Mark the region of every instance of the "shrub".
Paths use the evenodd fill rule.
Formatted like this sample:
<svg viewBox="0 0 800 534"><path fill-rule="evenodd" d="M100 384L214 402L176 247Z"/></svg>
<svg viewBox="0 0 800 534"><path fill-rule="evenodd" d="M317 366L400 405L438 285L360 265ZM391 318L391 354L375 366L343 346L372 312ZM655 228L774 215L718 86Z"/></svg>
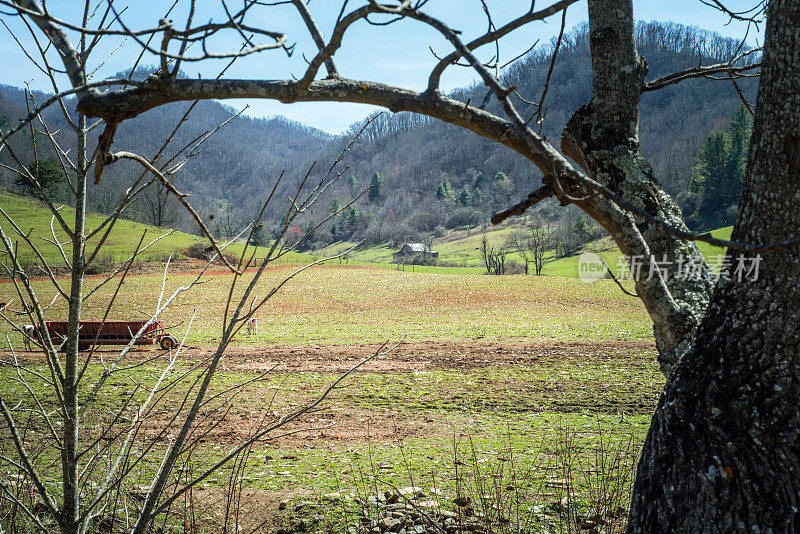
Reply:
<svg viewBox="0 0 800 534"><path fill-rule="evenodd" d="M473 227L478 226L483 220L482 213L472 208L464 208L460 208L455 210L450 214L445 223L445 227L450 229L462 226Z"/></svg>
<svg viewBox="0 0 800 534"><path fill-rule="evenodd" d="M524 266L519 262L515 260L507 260L505 263L505 274L524 274L525 270Z"/></svg>
<svg viewBox="0 0 800 534"><path fill-rule="evenodd" d="M209 261L214 256L215 252L213 247L202 242L196 242L188 248L183 251L183 254L189 258L205 261ZM230 263L234 264L238 262L239 258L232 254L224 254L225 259ZM216 259L215 262L221 262L221 259Z"/></svg>
<svg viewBox="0 0 800 534"><path fill-rule="evenodd" d="M202 260L208 260L210 256L209 255L207 249L213 251L213 247L207 246L200 242L196 242L188 248L184 250L184 255L190 258Z"/></svg>
<svg viewBox="0 0 800 534"><path fill-rule="evenodd" d="M302 229L298 226L293 226L288 229L284 238L287 249L295 246L302 240L305 235Z"/></svg>
<svg viewBox="0 0 800 534"><path fill-rule="evenodd" d="M444 215L439 211L432 209L432 206L425 206L413 211L406 221L411 227L423 231L429 231L433 230L438 226L442 225L445 219Z"/></svg>

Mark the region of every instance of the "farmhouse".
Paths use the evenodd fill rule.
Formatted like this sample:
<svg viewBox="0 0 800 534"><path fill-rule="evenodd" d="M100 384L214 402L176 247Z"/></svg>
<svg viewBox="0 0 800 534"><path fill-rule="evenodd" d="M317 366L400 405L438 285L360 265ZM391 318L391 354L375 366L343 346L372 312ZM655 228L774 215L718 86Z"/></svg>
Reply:
<svg viewBox="0 0 800 534"><path fill-rule="evenodd" d="M434 252L426 245L422 243L406 243L399 251L393 254L393 261L396 263L415 263L431 259L436 259L438 256L438 252Z"/></svg>

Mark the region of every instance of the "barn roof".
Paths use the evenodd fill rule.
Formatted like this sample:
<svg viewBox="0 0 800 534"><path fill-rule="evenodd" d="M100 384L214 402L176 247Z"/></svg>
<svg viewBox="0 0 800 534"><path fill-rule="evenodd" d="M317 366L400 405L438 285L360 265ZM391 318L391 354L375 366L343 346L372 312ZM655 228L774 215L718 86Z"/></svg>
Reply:
<svg viewBox="0 0 800 534"><path fill-rule="evenodd" d="M412 252L419 253L426 252L430 252L430 248L424 244L422 243L408 243L403 247L405 248L406 246L410 248Z"/></svg>

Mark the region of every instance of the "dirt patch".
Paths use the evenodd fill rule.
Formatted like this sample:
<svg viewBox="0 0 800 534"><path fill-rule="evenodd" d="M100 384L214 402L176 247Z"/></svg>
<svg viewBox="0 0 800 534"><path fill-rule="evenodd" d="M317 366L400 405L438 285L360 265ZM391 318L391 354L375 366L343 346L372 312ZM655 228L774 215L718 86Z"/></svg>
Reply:
<svg viewBox="0 0 800 534"><path fill-rule="evenodd" d="M415 392L413 382L402 377L413 377L417 373L471 371L510 369L535 365L554 368L569 360L619 366L642 361L643 353L653 355L652 343L621 342L595 343L556 343L544 340L530 341L483 342L471 341L404 343L389 354L378 356L357 372L363 376L378 375L386 378L369 378L366 383L356 377L351 386L333 395L325 411L304 416L301 422L290 424L271 434L270 444L282 448L339 448L346 442L375 440L389 442L451 434L461 426L470 410L573 411L584 409L586 404L605 412L629 408L628 404L639 402L640 387L636 386L633 400L622 400L624 391L621 385L609 392L606 384L564 380L553 382L526 382L514 377L478 378L475 387L456 390L446 386L428 386ZM273 370L283 376L296 377L303 373L343 373L381 348L379 344L244 347L232 346L218 369L220 374L254 373ZM276 412L271 404L275 390L253 384L246 395L237 401L236 408L223 414L207 412L200 417L209 424L200 424L195 433L201 443L234 443L250 436L295 405L307 402L321 392L322 382L300 381L293 387L283 387L277 395ZM143 429L150 436L161 432L169 423L169 413L149 418ZM211 358L213 347L188 349L183 357L191 362ZM135 351L133 358L152 358L151 349ZM480 398L472 399L470 389L481 389Z"/></svg>
<svg viewBox="0 0 800 534"><path fill-rule="evenodd" d="M377 356L360 371L384 373L410 371L452 370L564 360L569 358L607 362L618 359L621 354L656 350L653 342L614 341L585 343L544 340L506 341L484 341L477 339L469 341L430 341L401 344L390 353ZM317 344L307 345L229 346L220 366L221 371L265 371L277 366L281 370L312 372L343 372L376 353L384 345L376 343L340 345ZM213 355L215 347L188 347L181 355L181 359L191 361L207 359ZM153 346L134 347L126 360L143 360L153 358L160 349ZM19 352L16 356L23 361L35 362L44 358L42 352ZM109 359L119 351L111 347L99 347L93 357ZM0 350L0 359L11 360L11 354Z"/></svg>
<svg viewBox="0 0 800 534"><path fill-rule="evenodd" d="M336 408L308 414L265 435L260 443L283 449L316 449L333 450L341 448L344 444L371 441L400 443L407 439L432 437L444 431L446 435L451 435L455 423L452 419L430 417L423 413L410 414L386 409ZM275 412L268 410L231 410L226 412L201 414L199 423L189 439L201 444L229 444L240 443L276 422ZM170 436L163 431L169 423L168 413L161 417L152 417L142 425L140 435L152 438L161 435L166 442Z"/></svg>
<svg viewBox="0 0 800 534"><path fill-rule="evenodd" d="M658 390L644 392L641 383L611 383L607 381L547 375L533 380L512 375L515 370L533 368L556 369L570 362L618 369L633 365L641 367L643 359L654 358L653 343L619 341L587 343L528 340L495 342L478 340L465 341L404 343L389 354L378 356L358 370L359 378L333 396L324 411L311 414L270 434L269 445L281 448L337 449L345 443L369 441L391 442L453 434L475 413L486 411L577 411L590 408L600 412L629 411L649 411ZM290 387L281 386L280 393L270 387L280 381L252 384L245 395L238 397L231 410L207 410L201 414L194 436L200 443L223 444L241 442L291 409L313 399L329 381L295 380ZM232 346L218 368L221 376L242 374L250 375L275 369L275 373L295 379L305 372L317 375L343 373L380 349L380 344L320 345ZM143 435L169 439L171 412L166 410L149 417L142 427ZM452 374L462 370L475 381L473 386L458 383L435 384L436 372ZM213 347L189 348L180 358L191 363L211 358ZM136 348L127 361L148 360L157 355L156 348ZM94 355L109 360L117 352L105 346ZM20 357L32 363L42 359L42 353L22 353ZM413 381L417 373L425 373L427 382L420 384ZM276 395L276 404L272 405L272 395ZM167 359L166 353L155 360Z"/></svg>
<svg viewBox="0 0 800 534"><path fill-rule="evenodd" d="M402 344L389 354L378 356L364 367L364 372L389 373L393 372L468 369L490 366L524 364L550 359L561 360L565 358L608 360L617 358L620 352L654 350L654 343L620 341L612 342L579 343L543 341L518 341L486 342L474 341L446 341L407 343ZM381 344L356 344L352 345L310 345L257 347L247 346L230 347L224 361L223 370L266 370L278 365L283 369L320 372L344 372L360 361L374 354L381 348ZM193 359L208 357L214 350L209 348L189 350L186 355Z"/></svg>

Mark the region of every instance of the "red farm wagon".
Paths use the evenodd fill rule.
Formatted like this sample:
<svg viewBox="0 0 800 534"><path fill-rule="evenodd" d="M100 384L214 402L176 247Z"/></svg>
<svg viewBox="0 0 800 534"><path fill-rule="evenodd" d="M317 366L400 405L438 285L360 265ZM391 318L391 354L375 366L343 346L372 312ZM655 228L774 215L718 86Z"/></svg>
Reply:
<svg viewBox="0 0 800 534"><path fill-rule="evenodd" d="M147 320L135 320L133 321L80 321L79 348L85 349L95 345L127 345L140 330L145 326L144 333L136 340L136 345L144 345L158 343L161 348L165 350L177 347L177 339L173 336L168 334L160 321L155 321L145 327ZM67 334L68 321L48 321L46 323L49 334L56 345L61 345Z"/></svg>

